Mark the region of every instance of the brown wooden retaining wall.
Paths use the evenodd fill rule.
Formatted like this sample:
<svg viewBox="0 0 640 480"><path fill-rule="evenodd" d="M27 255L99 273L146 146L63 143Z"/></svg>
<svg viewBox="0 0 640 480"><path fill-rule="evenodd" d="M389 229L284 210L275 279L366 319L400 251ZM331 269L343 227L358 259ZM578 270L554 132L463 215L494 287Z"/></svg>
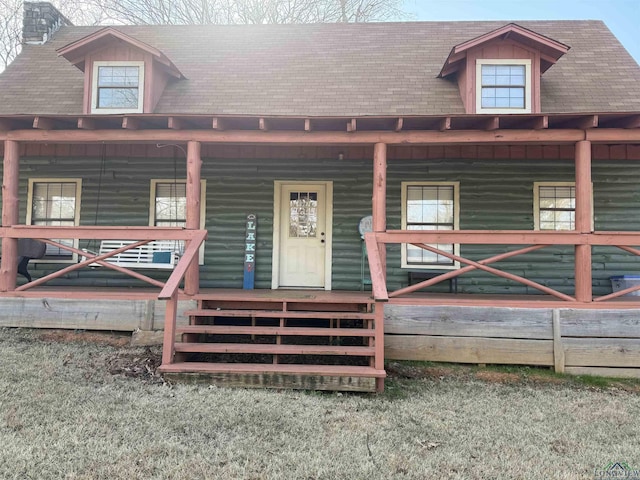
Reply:
<svg viewBox="0 0 640 480"><path fill-rule="evenodd" d="M640 310L600 310L486 307L426 306L394 305L385 305L385 359L430 361L460 363L532 365L553 367L557 372L640 378Z"/></svg>

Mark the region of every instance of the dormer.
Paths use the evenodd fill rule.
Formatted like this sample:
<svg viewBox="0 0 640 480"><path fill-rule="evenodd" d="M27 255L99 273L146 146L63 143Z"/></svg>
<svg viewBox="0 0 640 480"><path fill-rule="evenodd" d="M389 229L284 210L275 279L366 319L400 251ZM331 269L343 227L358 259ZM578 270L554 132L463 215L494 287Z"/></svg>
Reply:
<svg viewBox="0 0 640 480"><path fill-rule="evenodd" d="M165 87L171 80L185 78L171 61L158 49L127 35L112 27L107 27L98 31L57 50L59 56L63 57L84 72L84 91L83 110L85 114L152 113Z"/></svg>
<svg viewBox="0 0 640 480"><path fill-rule="evenodd" d="M512 23L453 47L439 75L440 78L456 78L466 113L473 114L541 113L540 86L541 76L569 50L569 46Z"/></svg>

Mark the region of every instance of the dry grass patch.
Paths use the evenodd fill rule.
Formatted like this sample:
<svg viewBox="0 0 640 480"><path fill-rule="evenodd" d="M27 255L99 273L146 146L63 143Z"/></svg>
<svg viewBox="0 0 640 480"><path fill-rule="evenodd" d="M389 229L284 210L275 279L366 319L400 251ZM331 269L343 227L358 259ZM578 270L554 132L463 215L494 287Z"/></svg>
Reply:
<svg viewBox="0 0 640 480"><path fill-rule="evenodd" d="M4 359L0 377L0 478L7 479L330 479L587 479L610 461L624 461L633 466L640 466L637 438L640 414L640 394L619 388L598 388L569 381L561 384L542 384L529 381L531 373L523 374L525 381L504 383L477 379L477 370L435 365L405 365L412 378L395 373L383 395L228 389L204 386L163 384L154 376L127 375L133 366L154 368L150 362L159 351L84 342L56 342L26 330L0 329L0 348ZM405 369L403 363L390 369Z"/></svg>

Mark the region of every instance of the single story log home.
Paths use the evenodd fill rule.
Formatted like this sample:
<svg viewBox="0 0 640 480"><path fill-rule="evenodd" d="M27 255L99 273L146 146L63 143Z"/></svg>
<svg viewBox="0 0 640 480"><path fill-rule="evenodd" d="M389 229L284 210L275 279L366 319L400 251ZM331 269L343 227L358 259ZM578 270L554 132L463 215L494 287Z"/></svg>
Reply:
<svg viewBox="0 0 640 480"><path fill-rule="evenodd" d="M23 51L0 76L0 134L3 162L0 292L0 325L123 330L164 330L163 373L205 377L229 384L352 390L382 389L385 358L535 365L571 372L640 377L640 284L633 281L640 265L640 67L601 21L445 22L223 26L73 26L48 3L25 3ZM48 244L44 257L29 262L32 283L17 277L20 238L38 239Z"/></svg>

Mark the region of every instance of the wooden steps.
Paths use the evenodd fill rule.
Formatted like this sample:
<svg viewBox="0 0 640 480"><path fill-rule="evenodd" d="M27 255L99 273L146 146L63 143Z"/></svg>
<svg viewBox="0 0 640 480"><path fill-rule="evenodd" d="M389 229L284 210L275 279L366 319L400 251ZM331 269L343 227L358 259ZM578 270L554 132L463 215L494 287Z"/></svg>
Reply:
<svg viewBox="0 0 640 480"><path fill-rule="evenodd" d="M159 370L164 374L191 381L207 382L215 385L357 391L382 391L385 374L383 366L383 340L382 311L374 308L375 303L367 294L355 292L285 291L229 291L219 294L198 295L198 308L185 312L190 318L190 325L174 328L181 340L171 345L171 361L162 365Z"/></svg>

